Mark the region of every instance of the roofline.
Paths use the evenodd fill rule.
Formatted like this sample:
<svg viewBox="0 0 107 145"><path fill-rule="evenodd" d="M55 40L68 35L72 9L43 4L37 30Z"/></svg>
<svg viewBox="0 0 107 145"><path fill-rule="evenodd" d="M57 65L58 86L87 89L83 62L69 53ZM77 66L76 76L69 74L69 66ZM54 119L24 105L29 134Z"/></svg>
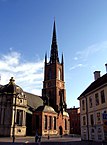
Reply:
<svg viewBox="0 0 107 145"><path fill-rule="evenodd" d="M82 93L77 99L80 100L80 98L86 97L86 96L90 95L92 93L102 88L102 87L107 86L107 83L106 83L100 86L100 87L98 87L95 89L92 90L93 90L85 94ZM83 94L83 95L82 95Z"/></svg>

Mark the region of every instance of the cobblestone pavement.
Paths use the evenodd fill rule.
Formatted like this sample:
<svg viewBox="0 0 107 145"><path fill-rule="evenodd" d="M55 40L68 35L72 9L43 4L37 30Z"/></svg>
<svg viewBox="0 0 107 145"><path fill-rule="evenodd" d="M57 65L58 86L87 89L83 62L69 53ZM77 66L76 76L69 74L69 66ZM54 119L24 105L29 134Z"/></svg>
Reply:
<svg viewBox="0 0 107 145"><path fill-rule="evenodd" d="M63 136L62 138L60 137L50 137L49 139L45 137L43 137L41 138L41 142L37 143L35 143L35 137L31 137L27 136L29 137L17 137L16 136L15 141L13 144L13 139L11 138L6 137L2 138L0 136L0 145L14 145L12 144L17 145L27 145L25 144L32 145L107 145L107 143L97 142L81 141L82 140L78 137Z"/></svg>

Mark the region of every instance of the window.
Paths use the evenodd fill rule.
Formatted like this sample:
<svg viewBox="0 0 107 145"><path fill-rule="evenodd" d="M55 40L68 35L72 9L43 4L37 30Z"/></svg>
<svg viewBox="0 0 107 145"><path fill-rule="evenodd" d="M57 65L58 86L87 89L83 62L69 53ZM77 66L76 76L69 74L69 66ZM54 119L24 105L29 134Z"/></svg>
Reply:
<svg viewBox="0 0 107 145"><path fill-rule="evenodd" d="M101 93L101 102L102 104L105 103L105 97L104 90L102 90Z"/></svg>
<svg viewBox="0 0 107 145"><path fill-rule="evenodd" d="M95 95L95 100L96 106L99 105L99 96L97 92Z"/></svg>
<svg viewBox="0 0 107 145"><path fill-rule="evenodd" d="M100 119L100 112L98 112L97 115L97 120L99 123Z"/></svg>
<svg viewBox="0 0 107 145"><path fill-rule="evenodd" d="M47 116L45 114L45 117L44 128L47 129Z"/></svg>
<svg viewBox="0 0 107 145"><path fill-rule="evenodd" d="M94 124L94 120L93 115L94 114L90 115L90 122L93 127Z"/></svg>
<svg viewBox="0 0 107 145"><path fill-rule="evenodd" d="M85 103L83 99L82 102L82 110L85 110Z"/></svg>
<svg viewBox="0 0 107 145"><path fill-rule="evenodd" d="M49 116L49 130L53 129L52 128L52 116Z"/></svg>
<svg viewBox="0 0 107 145"><path fill-rule="evenodd" d="M56 117L54 117L54 130L56 130Z"/></svg>
<svg viewBox="0 0 107 145"><path fill-rule="evenodd" d="M92 96L90 96L89 99L89 105L91 109L92 107Z"/></svg>
<svg viewBox="0 0 107 145"><path fill-rule="evenodd" d="M86 118L87 117L83 116L83 125L86 125Z"/></svg>
<svg viewBox="0 0 107 145"><path fill-rule="evenodd" d="M65 130L67 130L67 120L65 118Z"/></svg>
<svg viewBox="0 0 107 145"><path fill-rule="evenodd" d="M93 130L92 128L91 133L94 133L94 129Z"/></svg>
<svg viewBox="0 0 107 145"><path fill-rule="evenodd" d="M58 79L61 80L61 70L59 68L58 73Z"/></svg>
<svg viewBox="0 0 107 145"><path fill-rule="evenodd" d="M17 110L16 123L16 124L21 126L22 125L23 117L23 111L21 110Z"/></svg>

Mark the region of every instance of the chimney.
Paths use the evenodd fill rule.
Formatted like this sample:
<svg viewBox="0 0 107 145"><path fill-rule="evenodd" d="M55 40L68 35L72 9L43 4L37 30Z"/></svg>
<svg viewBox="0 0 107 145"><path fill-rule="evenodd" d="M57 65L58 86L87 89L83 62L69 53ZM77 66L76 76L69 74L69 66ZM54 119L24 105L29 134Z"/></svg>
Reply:
<svg viewBox="0 0 107 145"><path fill-rule="evenodd" d="M106 69L106 74L107 72L107 62L105 65Z"/></svg>
<svg viewBox="0 0 107 145"><path fill-rule="evenodd" d="M95 82L99 77L100 79L100 71L96 71L94 72L94 76Z"/></svg>

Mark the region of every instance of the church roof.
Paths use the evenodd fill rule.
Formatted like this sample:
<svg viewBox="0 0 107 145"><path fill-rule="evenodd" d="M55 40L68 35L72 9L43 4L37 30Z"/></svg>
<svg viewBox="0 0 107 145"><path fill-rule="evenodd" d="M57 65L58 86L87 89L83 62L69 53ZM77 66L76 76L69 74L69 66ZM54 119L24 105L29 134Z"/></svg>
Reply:
<svg viewBox="0 0 107 145"><path fill-rule="evenodd" d="M43 105L43 101L41 97L37 95L32 94L27 92L24 92L26 96L28 102L28 106L34 109L36 109L40 106Z"/></svg>
<svg viewBox="0 0 107 145"><path fill-rule="evenodd" d="M36 111L45 112L56 113L54 109L50 106L46 105L42 106L39 106L36 110Z"/></svg>
<svg viewBox="0 0 107 145"><path fill-rule="evenodd" d="M96 80L97 81L92 82L89 86L78 98L79 99L83 96L89 93L102 86L107 85L107 74L104 75Z"/></svg>

